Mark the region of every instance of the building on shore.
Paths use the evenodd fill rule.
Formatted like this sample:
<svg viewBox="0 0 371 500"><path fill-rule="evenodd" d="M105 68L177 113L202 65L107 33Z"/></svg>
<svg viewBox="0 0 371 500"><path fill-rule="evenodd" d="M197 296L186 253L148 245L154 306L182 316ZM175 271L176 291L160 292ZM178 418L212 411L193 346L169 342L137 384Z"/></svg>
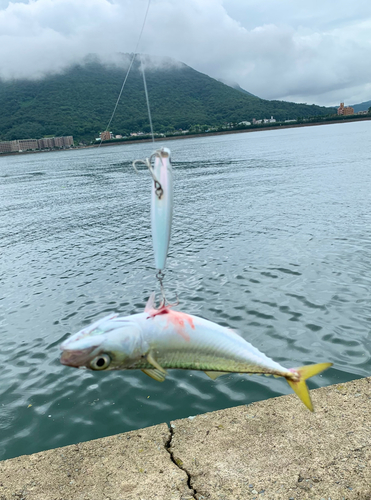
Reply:
<svg viewBox="0 0 371 500"><path fill-rule="evenodd" d="M22 139L10 141L6 141L0 142L0 154L3 153L19 152L40 150L60 148L68 148L74 145L73 136L64 136L62 137L50 137L39 139Z"/></svg>
<svg viewBox="0 0 371 500"><path fill-rule="evenodd" d="M59 148L71 147L73 144L73 137L71 136L65 136L61 137L54 137L54 147Z"/></svg>
<svg viewBox="0 0 371 500"><path fill-rule="evenodd" d="M339 115L345 115L343 116L352 115L354 114L354 108L353 108L349 106L344 107L344 103L340 103L340 105L337 111L338 116Z"/></svg>
<svg viewBox="0 0 371 500"><path fill-rule="evenodd" d="M270 119L263 119L263 122L266 123L276 123L276 119L272 118L274 117L272 115Z"/></svg>
<svg viewBox="0 0 371 500"><path fill-rule="evenodd" d="M105 131L100 133L100 137L101 141L109 140L114 138L114 136L112 132L108 131Z"/></svg>
<svg viewBox="0 0 371 500"><path fill-rule="evenodd" d="M10 141L0 142L0 153L6 153L15 152L19 151L19 145L18 140L12 140L14 141Z"/></svg>
<svg viewBox="0 0 371 500"><path fill-rule="evenodd" d="M71 147L73 144L73 136L65 136L61 137L51 137L40 139L38 140L38 144L39 148L37 149L45 149L62 148Z"/></svg>
<svg viewBox="0 0 371 500"><path fill-rule="evenodd" d="M19 152L31 150L35 150L39 149L38 142L38 140L36 139L20 139L19 141L18 139L19 148Z"/></svg>
<svg viewBox="0 0 371 500"><path fill-rule="evenodd" d="M0 142L0 153L9 153L11 152L10 145L10 141L6 141L8 142Z"/></svg>
<svg viewBox="0 0 371 500"><path fill-rule="evenodd" d="M38 149L50 149L54 148L54 138L49 138L43 138L38 140Z"/></svg>
<svg viewBox="0 0 371 500"><path fill-rule="evenodd" d="M272 118L274 117L272 115L270 119L262 119L256 120L254 117L252 121L253 125L260 124L265 123L263 124L272 123L276 123L276 119Z"/></svg>

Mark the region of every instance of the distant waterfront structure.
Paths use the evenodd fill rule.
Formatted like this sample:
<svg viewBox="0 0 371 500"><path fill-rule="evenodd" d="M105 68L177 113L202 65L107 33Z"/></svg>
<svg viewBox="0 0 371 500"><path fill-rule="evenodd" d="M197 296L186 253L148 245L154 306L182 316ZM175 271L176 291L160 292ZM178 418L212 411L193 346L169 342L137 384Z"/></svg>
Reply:
<svg viewBox="0 0 371 500"><path fill-rule="evenodd" d="M266 123L264 124L271 123L276 123L276 119L272 118L274 117L272 115L270 119L263 119L255 120L257 119L253 118L252 122L254 125L259 124Z"/></svg>
<svg viewBox="0 0 371 500"><path fill-rule="evenodd" d="M19 147L18 151L20 152L30 150L35 150L39 149L38 140L36 139L20 139L22 140L18 140Z"/></svg>
<svg viewBox="0 0 371 500"><path fill-rule="evenodd" d="M273 117L272 115L270 119L263 119L263 122L266 123L275 123L276 121Z"/></svg>
<svg viewBox="0 0 371 500"><path fill-rule="evenodd" d="M45 138L38 140L39 149L51 149L55 147L55 145L54 138L50 138L48 137L46 138Z"/></svg>
<svg viewBox="0 0 371 500"><path fill-rule="evenodd" d="M73 136L65 136L61 137L51 137L39 139L22 139L10 141L6 141L0 142L0 153L4 153L19 152L52 149L58 148L62 149L71 147L74 143Z"/></svg>
<svg viewBox="0 0 371 500"><path fill-rule="evenodd" d="M13 141L0 142L0 153L6 153L15 152L19 151L19 145L17 140L13 140Z"/></svg>
<svg viewBox="0 0 371 500"><path fill-rule="evenodd" d="M69 147L73 145L73 137L71 136L64 136L62 137L57 137L53 138L54 140L54 147L58 148L62 148Z"/></svg>
<svg viewBox="0 0 371 500"><path fill-rule="evenodd" d="M353 115L354 113L354 108L353 108L349 106L345 107L344 104L345 103L340 103L340 105L337 111L337 114L340 115L345 115L343 116L349 115Z"/></svg>
<svg viewBox="0 0 371 500"><path fill-rule="evenodd" d="M115 137L114 136L112 132L108 131L105 131L100 133L100 137L101 141L108 140L109 140Z"/></svg>

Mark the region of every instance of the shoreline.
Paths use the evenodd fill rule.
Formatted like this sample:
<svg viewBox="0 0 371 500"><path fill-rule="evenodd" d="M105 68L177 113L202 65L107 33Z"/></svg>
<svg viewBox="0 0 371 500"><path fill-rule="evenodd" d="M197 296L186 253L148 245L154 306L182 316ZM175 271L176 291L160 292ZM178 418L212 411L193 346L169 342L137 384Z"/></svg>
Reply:
<svg viewBox="0 0 371 500"><path fill-rule="evenodd" d="M239 129L235 129L216 132L193 134L174 136L169 136L161 138L155 138L155 142L160 142L164 140L172 140L193 138L225 135L243 133L259 132L269 130L277 130L293 128L317 126L353 122L371 120L371 116L366 118L361 118L342 120L336 120L323 122L313 123L290 124L284 125L265 126L253 128ZM101 147L113 145L132 144L140 142L152 142L152 138L147 138L145 139L129 140L116 143L117 142L102 143ZM99 146L93 145L88 146L94 148Z"/></svg>
<svg viewBox="0 0 371 500"><path fill-rule="evenodd" d="M371 120L371 116L362 117L354 118L311 123L281 124L282 125L263 126L254 128L236 129L215 132L181 135L169 136L153 139L157 142L170 140L187 139L203 137L226 135L244 133L260 132L270 130L277 130L293 128L318 126L354 122ZM44 151L37 150L31 151L7 153L0 153L0 157L24 155L31 154L74 151L84 149L92 149L100 147L116 146L128 144L145 143L152 142L152 138L143 138L145 139L123 140L119 140L112 142L104 142L100 144L94 144L85 146L81 146L65 149L56 149Z"/></svg>
<svg viewBox="0 0 371 500"><path fill-rule="evenodd" d="M106 500L110 498L120 500L272 500L369 499L371 479L371 437L370 433L371 399L371 377L311 390L315 412L309 412L294 394L190 417L129 432L10 459L0 462L0 499L5 500L20 498L27 500Z"/></svg>

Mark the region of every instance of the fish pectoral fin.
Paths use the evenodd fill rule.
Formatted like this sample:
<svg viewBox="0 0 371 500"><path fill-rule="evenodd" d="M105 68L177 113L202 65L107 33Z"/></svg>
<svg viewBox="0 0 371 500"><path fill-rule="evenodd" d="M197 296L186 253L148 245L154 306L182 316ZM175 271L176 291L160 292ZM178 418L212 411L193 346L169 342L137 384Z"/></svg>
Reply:
<svg viewBox="0 0 371 500"><path fill-rule="evenodd" d="M148 300L144 310L146 312L148 312L154 309L156 309L155 305L155 299L156 295L155 292L152 292Z"/></svg>
<svg viewBox="0 0 371 500"><path fill-rule="evenodd" d="M156 369L142 369L141 371L153 379L157 381L161 382L165 381L166 373L167 372L163 373L163 372Z"/></svg>
<svg viewBox="0 0 371 500"><path fill-rule="evenodd" d="M231 373L230 372L226 372L210 371L204 371L204 372L207 376L213 380L214 380L223 375L227 375Z"/></svg>
<svg viewBox="0 0 371 500"><path fill-rule="evenodd" d="M146 357L147 361L157 370L162 373L166 375L166 370L160 366L160 364L156 361L151 353L148 353Z"/></svg>

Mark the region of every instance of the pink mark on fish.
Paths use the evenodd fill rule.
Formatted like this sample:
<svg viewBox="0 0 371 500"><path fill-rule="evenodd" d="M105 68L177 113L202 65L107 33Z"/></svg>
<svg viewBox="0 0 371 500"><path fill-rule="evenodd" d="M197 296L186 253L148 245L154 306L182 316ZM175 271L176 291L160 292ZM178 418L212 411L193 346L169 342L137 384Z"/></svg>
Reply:
<svg viewBox="0 0 371 500"><path fill-rule="evenodd" d="M194 330L195 328L194 323L192 317L183 312L173 311L166 307L162 307L161 309L151 311L148 318L166 314L167 323L167 327L173 326L175 332L184 338L188 342L190 341L190 337L186 330L186 323Z"/></svg>

